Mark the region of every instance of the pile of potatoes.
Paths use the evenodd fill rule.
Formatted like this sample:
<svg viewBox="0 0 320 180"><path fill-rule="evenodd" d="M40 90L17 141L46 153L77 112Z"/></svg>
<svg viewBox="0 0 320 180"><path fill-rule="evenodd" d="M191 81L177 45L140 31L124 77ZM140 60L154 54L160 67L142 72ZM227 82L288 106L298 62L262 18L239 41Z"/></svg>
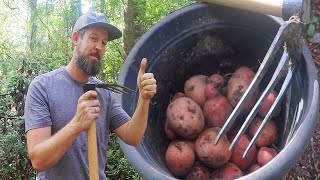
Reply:
<svg viewBox="0 0 320 180"><path fill-rule="evenodd" d="M195 75L188 79L184 84L184 92L178 92L174 94L167 108L166 119L164 125L165 134L170 140L165 156L166 165L172 174L179 178L188 179L199 179L203 180L210 179L235 179L252 172L266 164L277 155L277 150L272 146L276 143L278 136L278 129L273 119L269 120L262 131L257 140L245 158L243 160L242 156L248 145L275 99L277 95L277 91L272 91L263 103L259 106L259 112L251 124L246 133L241 136L239 141L231 152L228 149L243 122L238 122L215 146L214 141L222 127L253 79L255 74L253 70L247 67L239 67L228 80L218 74L214 74L209 77L204 75ZM260 90L257 88L242 110L239 117L245 117L251 110L260 94ZM273 115L273 117L278 116L281 110L279 105Z"/></svg>

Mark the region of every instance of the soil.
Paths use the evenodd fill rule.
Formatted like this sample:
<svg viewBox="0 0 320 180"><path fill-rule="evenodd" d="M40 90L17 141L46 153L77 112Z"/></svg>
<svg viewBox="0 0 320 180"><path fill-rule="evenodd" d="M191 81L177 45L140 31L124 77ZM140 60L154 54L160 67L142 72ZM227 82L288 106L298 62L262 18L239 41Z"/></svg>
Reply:
<svg viewBox="0 0 320 180"><path fill-rule="evenodd" d="M318 117L318 122L316 130L313 137L312 138L310 144L303 154L300 159L297 163L285 177L283 177L283 180L301 179L302 180L311 180L320 179L320 117ZM319 74L320 66L320 39L317 43L312 43L306 38L308 45L314 59L318 72L318 77L320 80L320 72ZM320 20L320 1L318 0L312 0L312 5L313 15L318 17ZM316 33L320 33L320 30L319 25L316 29Z"/></svg>

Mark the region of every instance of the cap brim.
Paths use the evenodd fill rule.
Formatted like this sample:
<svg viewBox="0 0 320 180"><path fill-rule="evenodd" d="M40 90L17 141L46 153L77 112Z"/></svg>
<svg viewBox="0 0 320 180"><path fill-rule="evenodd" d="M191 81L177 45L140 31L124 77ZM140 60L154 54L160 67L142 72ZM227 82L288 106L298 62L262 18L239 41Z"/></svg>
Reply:
<svg viewBox="0 0 320 180"><path fill-rule="evenodd" d="M94 22L96 23L92 23L88 24L84 27L81 29L88 27L96 26L105 28L108 32L108 41L110 41L120 38L122 35L121 31L116 27L108 23L102 22Z"/></svg>

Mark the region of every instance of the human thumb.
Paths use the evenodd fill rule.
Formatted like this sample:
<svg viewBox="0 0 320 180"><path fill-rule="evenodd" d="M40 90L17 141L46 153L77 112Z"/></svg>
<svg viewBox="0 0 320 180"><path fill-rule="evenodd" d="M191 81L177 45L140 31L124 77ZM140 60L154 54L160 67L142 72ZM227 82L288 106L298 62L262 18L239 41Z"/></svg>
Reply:
<svg viewBox="0 0 320 180"><path fill-rule="evenodd" d="M145 59L144 57L141 61L139 73L138 75L141 77L144 73L145 74L146 67L147 61L146 57Z"/></svg>

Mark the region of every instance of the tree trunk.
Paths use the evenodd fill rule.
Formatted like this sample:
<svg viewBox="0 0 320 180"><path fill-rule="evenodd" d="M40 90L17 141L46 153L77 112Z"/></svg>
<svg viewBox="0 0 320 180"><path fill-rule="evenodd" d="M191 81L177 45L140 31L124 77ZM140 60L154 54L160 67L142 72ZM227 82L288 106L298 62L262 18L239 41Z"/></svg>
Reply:
<svg viewBox="0 0 320 180"><path fill-rule="evenodd" d="M140 19L144 19L146 8L145 9L146 4L146 0L127 0L125 4L124 19L123 41L124 43L124 59L125 59L136 42L142 35L145 31L145 26L142 20Z"/></svg>
<svg viewBox="0 0 320 180"><path fill-rule="evenodd" d="M37 31L36 15L37 11L36 13L37 7L37 0L30 0L29 3L30 10L31 14L30 20L31 26L31 32L29 46L30 52L34 52L33 51L35 47Z"/></svg>
<svg viewBox="0 0 320 180"><path fill-rule="evenodd" d="M78 3L77 4L78 17L79 17L83 14L82 11L82 1L81 0L77 0Z"/></svg>

